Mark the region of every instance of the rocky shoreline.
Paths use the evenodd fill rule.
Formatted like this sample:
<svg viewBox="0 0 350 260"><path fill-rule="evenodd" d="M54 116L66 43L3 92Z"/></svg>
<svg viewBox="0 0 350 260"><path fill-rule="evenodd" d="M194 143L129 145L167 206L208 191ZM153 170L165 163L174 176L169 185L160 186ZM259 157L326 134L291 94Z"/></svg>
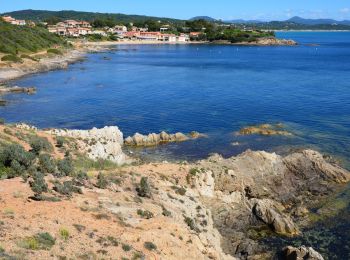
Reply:
<svg viewBox="0 0 350 260"><path fill-rule="evenodd" d="M117 214L119 219L123 219L124 233L123 239L128 240L137 249L137 242L127 235L136 232L141 235L143 228L152 233L153 243L157 244L159 250L155 252L160 258L171 259L303 259L323 260L323 257L308 245L296 248L286 244L276 252L260 242L261 237L271 236L294 237L303 235L303 229L312 222L310 213L316 201L321 201L336 192L338 188L350 181L350 172L340 167L327 157L314 150L299 150L284 156L262 151L247 151L239 155L226 159L216 153L207 159L192 163L145 163L139 162L135 165L129 165L134 161L122 152L126 141L118 127L105 127L101 129L81 130L68 130L54 129L42 131L34 127L23 124L18 125L1 127L1 138L14 141L20 135L22 144L26 134L44 136L53 141L63 137L65 141L60 147L73 158L85 155L94 161L110 160L119 165L109 171L103 170L104 174L120 180L104 184L101 192L101 177L81 182L73 179L73 183L80 183L82 189L80 195L75 195L70 202L63 200L66 206L86 200L94 194L98 197L100 210L107 214ZM159 144L153 140L173 140L176 136L183 140L190 137L182 134L172 135L162 133L158 135L141 136L141 145ZM8 197L5 195L0 203L4 207L15 207L19 202ZM173 240L176 236L166 235L175 232L170 227L177 225L178 236L187 238L181 246ZM147 178L147 189L134 188L133 183L140 178ZM0 242L9 248L13 247L11 240L0 238ZM134 211L148 219L142 221L141 230L139 224L140 216L134 215ZM176 251L179 247L189 250L186 255ZM76 239L81 239L84 234L74 233ZM63 223L66 226L73 225L66 218ZM17 217L8 223L15 226ZM157 227L159 223L163 223L161 232ZM32 206L24 201L23 208ZM72 255L75 251L74 246L69 248ZM125 202L124 197L132 197ZM38 202L38 206L48 202ZM175 247L169 246L171 240ZM14 192L10 188L9 195ZM75 212L80 219L79 212ZM111 226L107 220L106 225ZM119 224L112 225L117 228Z"/></svg>

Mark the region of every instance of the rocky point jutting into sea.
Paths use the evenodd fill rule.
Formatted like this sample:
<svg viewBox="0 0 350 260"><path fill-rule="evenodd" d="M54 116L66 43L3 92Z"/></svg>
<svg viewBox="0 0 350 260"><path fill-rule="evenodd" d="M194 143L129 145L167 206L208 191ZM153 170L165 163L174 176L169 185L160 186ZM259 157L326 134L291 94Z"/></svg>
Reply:
<svg viewBox="0 0 350 260"><path fill-rule="evenodd" d="M2 143L19 144L28 151L35 148L33 140L39 138L42 149L58 161L57 168L46 168L39 156L38 168L47 173L43 177L29 175L24 181L9 171L0 182L2 216L0 227L0 244L4 247L5 253L0 251L0 256L15 258L30 249L29 259L70 256L109 257L119 255L166 259L271 259L275 257L282 259L324 259L321 255L308 245L297 248L285 244L275 251L259 240L263 230L266 236L294 237L303 235L303 229L311 223L310 212L315 204L335 192L350 180L350 172L336 165L330 158L312 150L301 150L293 152L286 156L260 151L247 151L237 156L225 158L217 154L193 163L185 162L173 163L161 162L129 164L132 160L123 153L124 142L122 133L116 126L87 130L69 130L53 129L44 131L24 124L0 126ZM69 173L66 167L62 168L62 161L73 160L78 170ZM46 232L45 239L52 235L56 238L44 243L39 232ZM106 158L120 164L115 166L102 163ZM92 168L82 168L81 160L88 164ZM28 241L36 241L35 247ZM89 162L84 156L95 162ZM87 176L82 171L89 171ZM49 143L44 146L44 140Z"/></svg>

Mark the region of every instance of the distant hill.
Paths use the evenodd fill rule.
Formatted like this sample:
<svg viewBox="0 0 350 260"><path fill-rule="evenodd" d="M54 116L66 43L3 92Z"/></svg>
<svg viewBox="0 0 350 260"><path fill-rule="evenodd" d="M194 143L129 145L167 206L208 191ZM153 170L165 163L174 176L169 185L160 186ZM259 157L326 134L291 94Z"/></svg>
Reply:
<svg viewBox="0 0 350 260"><path fill-rule="evenodd" d="M164 22L177 23L181 23L185 21L177 19L160 17L156 17L139 15L133 15L106 13L84 12L67 10L59 11L34 10L20 10L22 11L17 11L5 13L2 15L9 15L17 19L31 20L36 21L43 21L54 18L53 17L64 20L67 19L71 19L91 21L98 19L111 19L122 23L137 22L144 22L148 20L155 20Z"/></svg>
<svg viewBox="0 0 350 260"><path fill-rule="evenodd" d="M262 23L262 21L256 20L246 20L240 19L237 19L233 20L227 20L223 22L228 23L232 23L245 24L260 23Z"/></svg>
<svg viewBox="0 0 350 260"><path fill-rule="evenodd" d="M189 21L200 20L204 20L209 22L213 22L218 21L217 19L207 16L198 16L194 17L188 20L191 20Z"/></svg>
<svg viewBox="0 0 350 260"><path fill-rule="evenodd" d="M336 21L338 20L330 19L307 19L300 17L296 16L286 20L286 22L290 22L307 25L319 25L323 24L332 25L338 24L339 25L350 25L350 20Z"/></svg>

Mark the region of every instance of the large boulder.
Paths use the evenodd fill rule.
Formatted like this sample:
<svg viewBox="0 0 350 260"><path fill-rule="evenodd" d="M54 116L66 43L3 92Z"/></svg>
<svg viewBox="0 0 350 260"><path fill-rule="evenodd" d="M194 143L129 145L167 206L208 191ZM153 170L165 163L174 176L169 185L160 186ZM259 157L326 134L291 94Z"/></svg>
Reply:
<svg viewBox="0 0 350 260"><path fill-rule="evenodd" d="M254 199L254 205L252 210L254 215L263 222L270 227L277 233L285 235L292 235L290 236L296 235L299 233L298 229L290 217L286 215L282 212L283 206L276 202L272 200L268 199L264 199L260 200Z"/></svg>
<svg viewBox="0 0 350 260"><path fill-rule="evenodd" d="M289 247L285 247L282 251L281 260L324 260L324 259L321 254L320 254L311 247L308 247L302 246L298 248L293 247L291 246L287 246Z"/></svg>
<svg viewBox="0 0 350 260"><path fill-rule="evenodd" d="M118 127L114 126L110 126L99 129L95 128L88 130L78 130L56 129L49 130L48 132L57 136L70 137L76 139L78 145L79 150L87 154L89 158L96 160L97 159L103 159L112 161L120 165L126 163L128 160L127 156L123 153L122 148L124 142L123 138L123 134Z"/></svg>

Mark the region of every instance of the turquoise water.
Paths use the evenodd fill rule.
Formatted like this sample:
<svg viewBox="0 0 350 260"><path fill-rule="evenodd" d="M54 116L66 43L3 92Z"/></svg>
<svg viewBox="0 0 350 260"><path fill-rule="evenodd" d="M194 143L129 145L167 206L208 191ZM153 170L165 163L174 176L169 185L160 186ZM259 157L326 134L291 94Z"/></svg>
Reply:
<svg viewBox="0 0 350 260"><path fill-rule="evenodd" d="M239 153L249 148L283 152L288 147L308 146L345 158L350 156L350 32L304 33L289 33L278 33L279 37L294 39L301 44L296 47L244 47L213 45L176 46L172 45L130 46L119 46L113 51L106 53L89 54L84 62L74 64L67 69L29 76L11 83L15 85L28 86L35 86L39 89L36 95L9 95L10 105L0 108L0 116L10 122L22 121L42 127L81 128L102 127L106 125L118 125L126 136L136 132L147 133L165 130L171 132L188 132L194 130L207 134L208 138L177 144L172 144L151 149L139 150L139 152L180 159L194 159L203 158L214 152L229 156ZM233 133L245 125L282 122L296 135L292 138L284 137L237 136ZM233 146L234 141L240 144Z"/></svg>

